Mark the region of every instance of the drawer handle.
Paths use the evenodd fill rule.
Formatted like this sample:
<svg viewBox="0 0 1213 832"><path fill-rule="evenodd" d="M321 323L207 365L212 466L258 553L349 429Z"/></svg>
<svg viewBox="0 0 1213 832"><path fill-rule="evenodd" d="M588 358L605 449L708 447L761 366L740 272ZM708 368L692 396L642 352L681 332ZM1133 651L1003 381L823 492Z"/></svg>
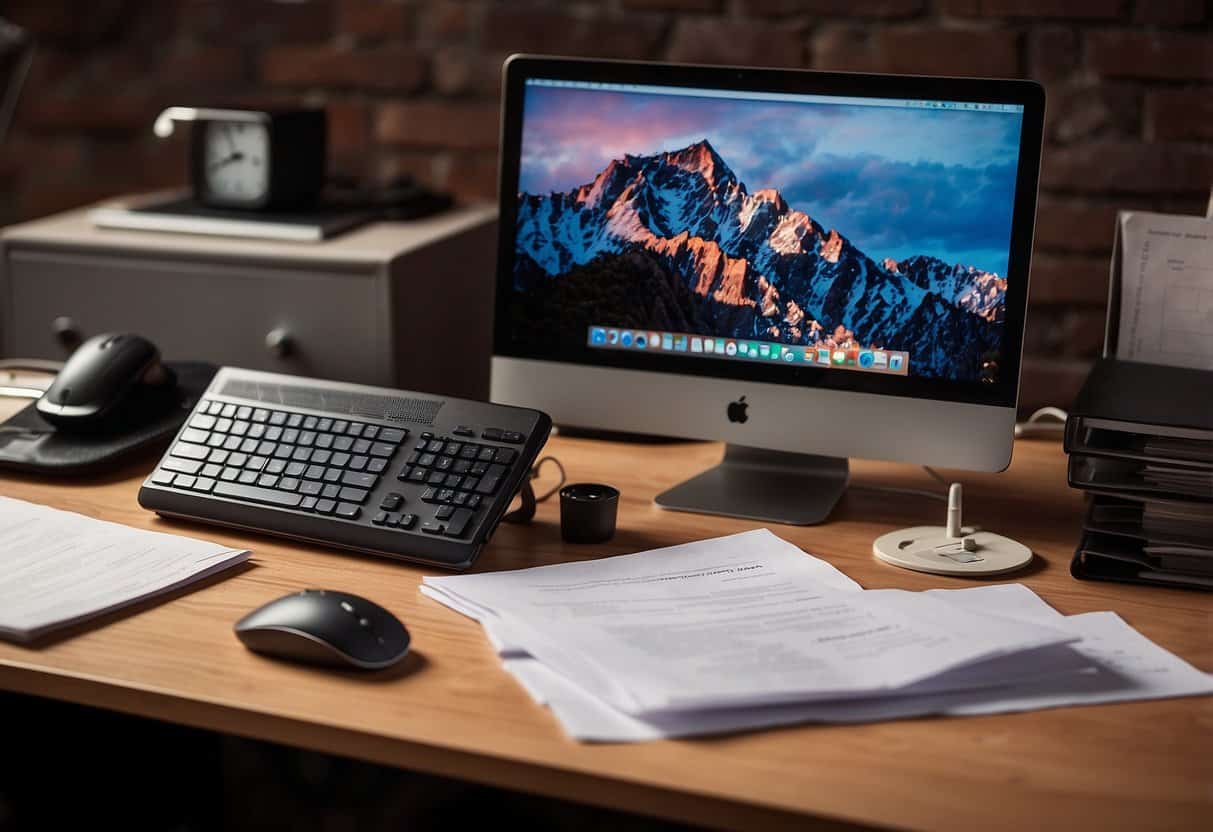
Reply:
<svg viewBox="0 0 1213 832"><path fill-rule="evenodd" d="M52 322L51 327L56 339L64 349L74 350L82 341L82 334L76 322L70 316L58 316Z"/></svg>
<svg viewBox="0 0 1213 832"><path fill-rule="evenodd" d="M280 358L286 357L293 353L295 348L294 340L289 331L284 328L279 327L274 329L267 333L264 340L266 348L273 354Z"/></svg>

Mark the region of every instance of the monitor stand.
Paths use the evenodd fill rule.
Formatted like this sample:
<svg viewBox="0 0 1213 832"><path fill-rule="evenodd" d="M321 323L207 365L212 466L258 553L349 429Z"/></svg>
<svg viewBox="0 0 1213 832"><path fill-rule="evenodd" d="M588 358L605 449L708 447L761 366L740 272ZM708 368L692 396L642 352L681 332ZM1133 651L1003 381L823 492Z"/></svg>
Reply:
<svg viewBox="0 0 1213 832"><path fill-rule="evenodd" d="M824 522L848 486L849 468L847 459L758 449L728 444L720 464L658 495L654 501L663 509L720 515L796 525L810 525Z"/></svg>

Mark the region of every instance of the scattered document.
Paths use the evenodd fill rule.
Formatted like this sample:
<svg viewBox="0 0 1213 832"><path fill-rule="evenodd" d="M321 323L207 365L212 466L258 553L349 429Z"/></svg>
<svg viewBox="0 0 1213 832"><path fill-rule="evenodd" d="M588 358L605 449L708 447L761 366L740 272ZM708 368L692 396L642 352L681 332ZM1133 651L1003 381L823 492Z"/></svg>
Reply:
<svg viewBox="0 0 1213 832"><path fill-rule="evenodd" d="M482 623L505 667L536 701L549 707L572 737L589 741L625 742L736 731L805 722L863 722L935 714L992 713L1093 702L1213 693L1213 679L1144 639L1110 612L1065 618L1020 584L915 593L893 590L865 591L839 571L764 530L728 537L632 555L503 573L425 579L421 592Z"/></svg>
<svg viewBox="0 0 1213 832"><path fill-rule="evenodd" d="M1136 361L1213 370L1213 218L1136 212L1120 213L1119 237L1122 256L1120 267L1120 317L1116 353L1118 358Z"/></svg>
<svg viewBox="0 0 1213 832"><path fill-rule="evenodd" d="M168 592L248 560L249 552L180 536L136 529L18 500L0 496L0 637L26 642L52 629L81 621Z"/></svg>

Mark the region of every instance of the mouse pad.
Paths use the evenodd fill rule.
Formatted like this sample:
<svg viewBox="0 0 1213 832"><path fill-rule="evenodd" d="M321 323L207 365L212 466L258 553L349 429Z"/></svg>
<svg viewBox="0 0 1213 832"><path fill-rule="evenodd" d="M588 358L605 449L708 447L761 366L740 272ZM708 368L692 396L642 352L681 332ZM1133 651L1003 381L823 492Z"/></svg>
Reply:
<svg viewBox="0 0 1213 832"><path fill-rule="evenodd" d="M33 402L0 426L0 470L66 476L98 473L117 468L139 453L166 446L188 416L218 370L215 365L197 362L164 362L178 375L177 406L158 409L144 420L128 424L124 430L105 434L85 435L61 432L42 418Z"/></svg>

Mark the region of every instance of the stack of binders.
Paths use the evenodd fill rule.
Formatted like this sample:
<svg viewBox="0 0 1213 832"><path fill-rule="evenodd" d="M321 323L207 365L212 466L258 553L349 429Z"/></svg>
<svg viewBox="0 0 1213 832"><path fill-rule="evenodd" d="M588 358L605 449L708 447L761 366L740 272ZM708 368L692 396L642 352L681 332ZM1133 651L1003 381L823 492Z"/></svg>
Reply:
<svg viewBox="0 0 1213 832"><path fill-rule="evenodd" d="M1213 372L1103 358L1095 365L1069 415L1065 433L1069 484L1088 493L1088 505L1082 536L1070 569L1077 578L1125 581L1213 590Z"/></svg>

